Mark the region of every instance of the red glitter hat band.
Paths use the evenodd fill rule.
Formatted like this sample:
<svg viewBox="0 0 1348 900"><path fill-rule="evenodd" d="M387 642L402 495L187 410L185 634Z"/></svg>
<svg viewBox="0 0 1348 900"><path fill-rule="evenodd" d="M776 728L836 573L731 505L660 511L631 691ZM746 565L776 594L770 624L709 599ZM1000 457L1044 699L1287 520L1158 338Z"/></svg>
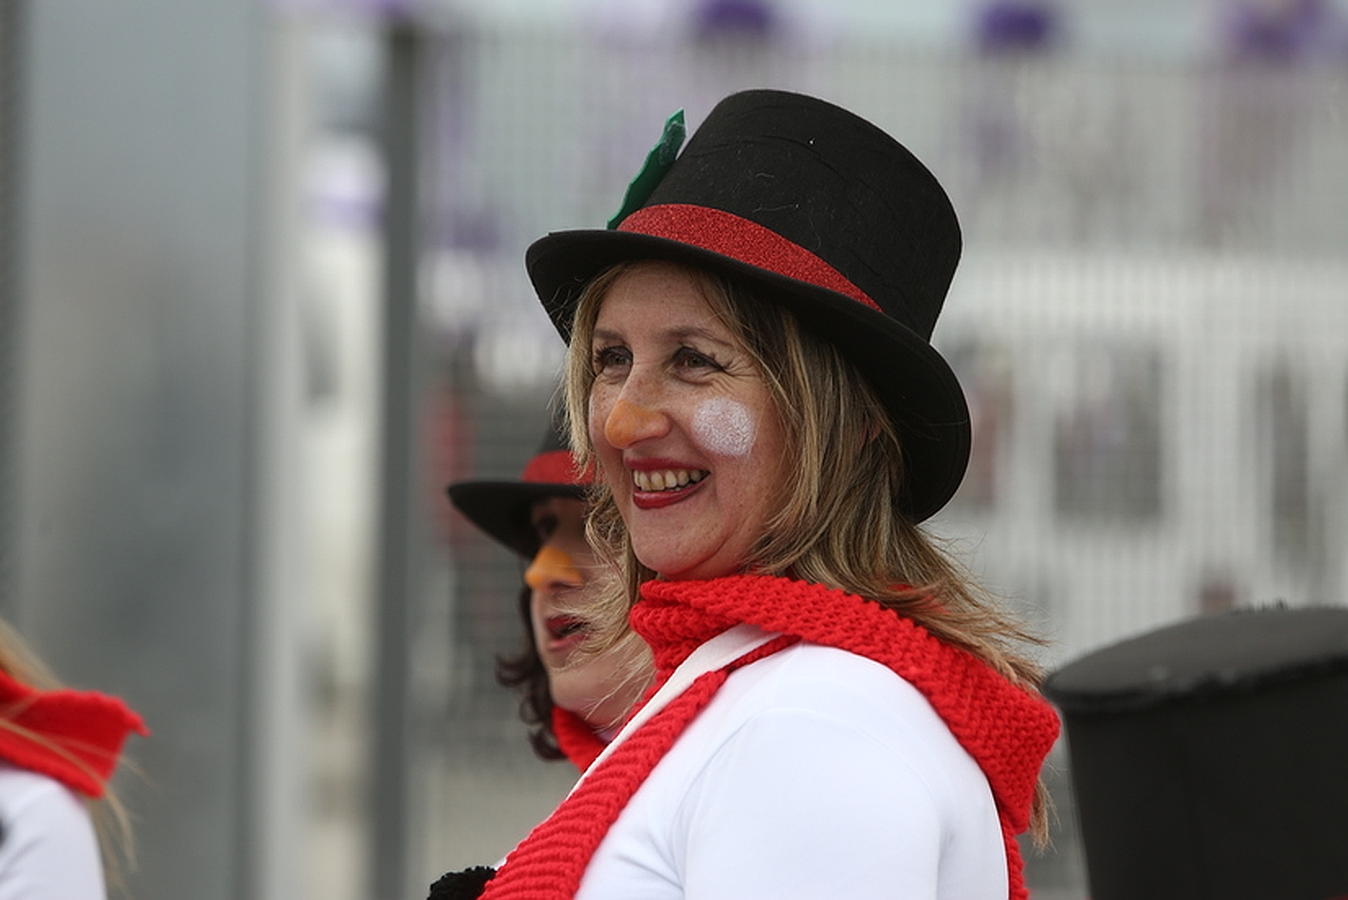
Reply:
<svg viewBox="0 0 1348 900"><path fill-rule="evenodd" d="M743 217L715 208L686 204L656 204L635 211L618 226L617 231L636 233L673 240L726 256L769 271L842 294L878 312L883 312L876 302L843 275L817 255L764 226Z"/></svg>
<svg viewBox="0 0 1348 900"><path fill-rule="evenodd" d="M521 480L528 483L583 485L590 483L593 477L593 469L578 474L573 456L568 450L556 450L540 453L531 459L522 473Z"/></svg>

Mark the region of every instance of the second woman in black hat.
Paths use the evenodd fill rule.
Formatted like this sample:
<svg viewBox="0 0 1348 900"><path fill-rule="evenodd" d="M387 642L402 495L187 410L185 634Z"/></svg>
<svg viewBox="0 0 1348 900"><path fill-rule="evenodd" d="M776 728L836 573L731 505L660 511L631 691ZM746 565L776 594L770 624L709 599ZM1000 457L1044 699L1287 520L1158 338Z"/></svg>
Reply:
<svg viewBox="0 0 1348 900"><path fill-rule="evenodd" d="M558 809L511 853L482 895L493 900L819 897L996 900L1026 896L1016 835L1045 827L1037 772L1057 733L1057 717L1037 693L1038 672L1018 647L1024 636L918 526L954 494L968 460L968 413L958 382L929 340L960 252L959 224L940 184L912 154L870 123L829 103L779 91L750 91L729 97L715 108L680 156L656 152L614 230L553 233L530 248L527 264L540 297L568 342L567 404L579 460L598 465L591 543L624 574L622 583L592 607L595 644L619 644L635 632L654 652L657 686Z"/></svg>
<svg viewBox="0 0 1348 900"><path fill-rule="evenodd" d="M498 658L497 677L504 686L516 688L521 692L521 716L531 728L529 739L536 753L545 760L568 759L582 772L602 750L648 678L647 660L638 648L583 658L577 653L587 634L585 623L570 610L584 606L584 595L596 579L596 562L585 537L585 506L582 494L593 473L579 469L554 430L550 429L539 452L529 460L518 481L466 481L451 485L447 492L457 508L486 533L528 561L518 602L523 626L523 646L517 654Z"/></svg>

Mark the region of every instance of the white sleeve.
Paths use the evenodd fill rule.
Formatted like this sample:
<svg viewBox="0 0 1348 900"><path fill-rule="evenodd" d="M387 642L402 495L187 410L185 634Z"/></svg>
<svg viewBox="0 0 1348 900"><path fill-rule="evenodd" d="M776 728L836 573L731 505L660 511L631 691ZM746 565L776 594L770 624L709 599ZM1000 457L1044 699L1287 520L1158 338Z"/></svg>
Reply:
<svg viewBox="0 0 1348 900"><path fill-rule="evenodd" d="M99 850L88 812L76 795L59 783L35 775L34 780L18 786L7 781L6 788L22 787L20 793L11 792L0 807L2 833L0 837L0 900L104 900L105 894Z"/></svg>
<svg viewBox="0 0 1348 900"><path fill-rule="evenodd" d="M930 790L896 752L850 724L812 711L779 708L750 718L712 757L692 785L680 809L672 844L676 864L681 864L685 900L846 897L858 900L932 900L936 897L942 835L942 818Z"/></svg>

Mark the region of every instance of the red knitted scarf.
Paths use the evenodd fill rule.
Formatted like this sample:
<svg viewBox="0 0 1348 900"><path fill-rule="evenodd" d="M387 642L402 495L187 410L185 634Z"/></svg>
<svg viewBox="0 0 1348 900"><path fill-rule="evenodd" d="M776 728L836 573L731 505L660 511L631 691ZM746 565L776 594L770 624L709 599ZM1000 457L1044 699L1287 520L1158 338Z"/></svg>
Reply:
<svg viewBox="0 0 1348 900"><path fill-rule="evenodd" d="M553 733L559 749L576 768L583 772L590 766L606 746L606 742L600 739L585 720L570 711L554 706L552 712L551 721Z"/></svg>
<svg viewBox="0 0 1348 900"><path fill-rule="evenodd" d="M89 691L62 690L40 691L0 671L0 715L10 727L0 727L0 757L22 768L55 778L76 791L95 798L103 795L125 739L132 730L145 736L148 732L141 718L116 697Z"/></svg>
<svg viewBox="0 0 1348 900"><path fill-rule="evenodd" d="M969 653L943 643L916 624L875 603L817 585L776 577L743 575L698 582L649 582L642 587L642 600L632 611L632 626L652 645L659 686L698 645L734 625L744 622L782 635L720 669L705 673L621 743L508 857L505 865L487 885L482 900L566 900L573 897L594 852L625 805L691 721L709 703L731 672L801 640L847 650L884 664L922 693L985 773L995 798L1005 843L1011 900L1028 898L1015 835L1027 829L1038 771L1058 732L1058 718L1046 701L1017 687Z"/></svg>

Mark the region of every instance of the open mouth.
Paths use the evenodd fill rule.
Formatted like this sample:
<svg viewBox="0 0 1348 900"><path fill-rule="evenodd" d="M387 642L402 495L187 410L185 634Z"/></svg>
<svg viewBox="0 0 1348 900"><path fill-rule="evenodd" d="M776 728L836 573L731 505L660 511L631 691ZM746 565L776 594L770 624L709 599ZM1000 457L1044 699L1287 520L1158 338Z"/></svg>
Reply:
<svg viewBox="0 0 1348 900"><path fill-rule="evenodd" d="M584 632L586 627L584 622L572 616L566 615L555 615L547 618L544 623L550 642L555 643L562 643L580 635Z"/></svg>
<svg viewBox="0 0 1348 900"><path fill-rule="evenodd" d="M632 472L633 484L639 491L651 493L674 491L686 488L691 484L697 484L710 474L707 470L680 469L669 469L665 470L648 471L636 470Z"/></svg>
<svg viewBox="0 0 1348 900"><path fill-rule="evenodd" d="M634 490L632 494L632 502L638 509L647 510L657 509L681 502L704 486L711 473L705 470L685 469L644 471L635 469L632 473Z"/></svg>

